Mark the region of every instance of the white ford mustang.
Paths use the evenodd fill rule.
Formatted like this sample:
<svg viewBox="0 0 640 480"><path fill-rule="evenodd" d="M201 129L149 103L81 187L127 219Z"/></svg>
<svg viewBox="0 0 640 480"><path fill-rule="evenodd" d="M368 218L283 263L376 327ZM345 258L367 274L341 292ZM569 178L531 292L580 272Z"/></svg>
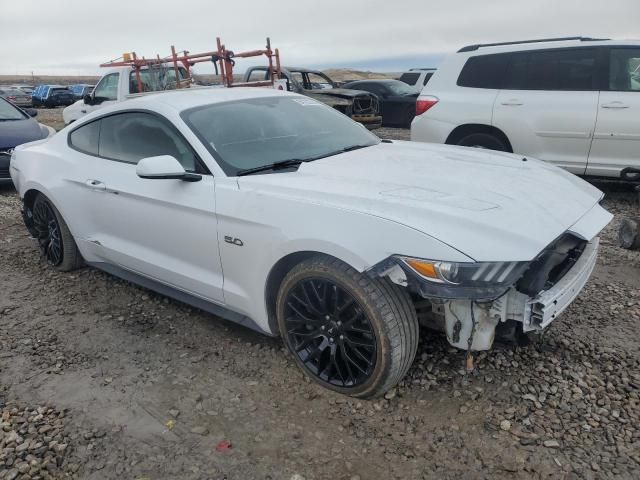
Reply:
<svg viewBox="0 0 640 480"><path fill-rule="evenodd" d="M401 380L412 363L418 343L418 319L444 328L451 344L471 352L490 348L496 335L543 330L571 303L587 281L596 261L599 233L612 217L598 205L603 193L578 178L534 159L473 149L397 141L382 141L349 118L307 97L263 88L178 91L146 96L95 112L47 139L16 148L11 161L11 176L24 202L24 221L53 267L65 271L87 264L270 335L281 335L300 366L323 386L360 398L380 395Z"/></svg>

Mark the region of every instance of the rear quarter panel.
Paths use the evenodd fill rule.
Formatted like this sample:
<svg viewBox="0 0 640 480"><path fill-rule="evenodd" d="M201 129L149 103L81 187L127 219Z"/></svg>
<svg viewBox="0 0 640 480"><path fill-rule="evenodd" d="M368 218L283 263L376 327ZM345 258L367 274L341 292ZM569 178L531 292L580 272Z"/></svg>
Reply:
<svg viewBox="0 0 640 480"><path fill-rule="evenodd" d="M454 54L446 58L421 92L421 96L434 96L438 98L439 102L423 114L414 118L411 127L411 140L436 143L445 143L450 133L457 127L464 124L475 124L492 125L493 106L499 92L498 90L462 87L457 86L457 80L460 72L469 55Z"/></svg>
<svg viewBox="0 0 640 480"><path fill-rule="evenodd" d="M75 219L79 217L78 212L84 205L75 198L68 187L68 183L65 179L63 172L73 170L75 166L72 157L63 154L66 147L66 135L60 133L52 137L35 142L28 143L16 148L12 162L12 173L15 177L14 182L20 196L23 200L28 191L34 190L44 194L60 212L74 237L79 238L83 234L82 227Z"/></svg>

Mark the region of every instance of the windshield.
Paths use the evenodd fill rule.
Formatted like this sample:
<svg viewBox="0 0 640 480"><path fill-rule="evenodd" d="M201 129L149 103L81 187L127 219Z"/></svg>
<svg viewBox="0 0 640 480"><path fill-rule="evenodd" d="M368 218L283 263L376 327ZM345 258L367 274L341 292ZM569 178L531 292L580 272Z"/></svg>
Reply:
<svg viewBox="0 0 640 480"><path fill-rule="evenodd" d="M7 120L23 120L28 117L19 110L13 106L7 101L0 98L0 121Z"/></svg>
<svg viewBox="0 0 640 480"><path fill-rule="evenodd" d="M68 94L71 92L66 88L52 88L50 91L50 96L60 94Z"/></svg>
<svg viewBox="0 0 640 480"><path fill-rule="evenodd" d="M394 81L385 83L394 95L402 96L406 96L415 95L419 92L414 88L403 82L399 81Z"/></svg>
<svg viewBox="0 0 640 480"><path fill-rule="evenodd" d="M176 79L176 73L174 67L168 67L163 65L151 68L141 69L139 73L142 86L142 92L158 91L175 89L177 84ZM141 93L139 90L136 72L132 71L130 74L130 93ZM186 69L179 67L178 72L181 80L187 79L187 74Z"/></svg>
<svg viewBox="0 0 640 480"><path fill-rule="evenodd" d="M180 115L217 160L227 175L234 176L241 170L262 166L289 159L307 160L339 153L343 150L358 146L370 146L379 143L379 139L361 126L337 111L312 99L299 96L286 96L248 99L209 105L185 111Z"/></svg>

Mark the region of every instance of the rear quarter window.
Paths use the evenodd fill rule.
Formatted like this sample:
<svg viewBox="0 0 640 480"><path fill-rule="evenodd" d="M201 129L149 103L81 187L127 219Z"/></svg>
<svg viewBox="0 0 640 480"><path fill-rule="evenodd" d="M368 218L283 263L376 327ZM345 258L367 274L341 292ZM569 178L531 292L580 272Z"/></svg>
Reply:
<svg viewBox="0 0 640 480"><path fill-rule="evenodd" d="M97 156L98 152L100 128L100 122L99 120L81 126L70 132L68 140L70 146L76 150L88 154Z"/></svg>
<svg viewBox="0 0 640 480"><path fill-rule="evenodd" d="M497 89L502 88L506 67L510 54L493 54L489 55L481 55L468 58L464 66L461 71L457 81L458 86L474 88Z"/></svg>

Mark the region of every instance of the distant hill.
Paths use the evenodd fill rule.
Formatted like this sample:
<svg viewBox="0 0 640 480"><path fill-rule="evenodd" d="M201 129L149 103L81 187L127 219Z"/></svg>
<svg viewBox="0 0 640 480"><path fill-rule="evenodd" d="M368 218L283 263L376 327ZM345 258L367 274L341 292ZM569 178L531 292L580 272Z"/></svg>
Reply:
<svg viewBox="0 0 640 480"><path fill-rule="evenodd" d="M384 79L396 78L401 74L397 73L387 73L364 71L342 68L338 69L328 69L323 72L335 81L342 82L352 80Z"/></svg>
<svg viewBox="0 0 640 480"><path fill-rule="evenodd" d="M100 77L96 76L39 76L37 75L33 77L30 75L0 75L0 84L6 85L9 84L24 84L28 85L51 84L69 85L76 84L95 84Z"/></svg>
<svg viewBox="0 0 640 480"><path fill-rule="evenodd" d="M101 78L97 76L36 76L32 77L29 75L0 75L0 85L17 84L26 84L30 85L47 84L52 84L69 85L81 83L94 84ZM397 78L400 74L364 71L342 68L332 68L323 71L335 81L340 82L351 80ZM194 75L195 79L208 83L215 84L219 83L219 77L212 75ZM236 81L242 81L242 73L234 76Z"/></svg>

